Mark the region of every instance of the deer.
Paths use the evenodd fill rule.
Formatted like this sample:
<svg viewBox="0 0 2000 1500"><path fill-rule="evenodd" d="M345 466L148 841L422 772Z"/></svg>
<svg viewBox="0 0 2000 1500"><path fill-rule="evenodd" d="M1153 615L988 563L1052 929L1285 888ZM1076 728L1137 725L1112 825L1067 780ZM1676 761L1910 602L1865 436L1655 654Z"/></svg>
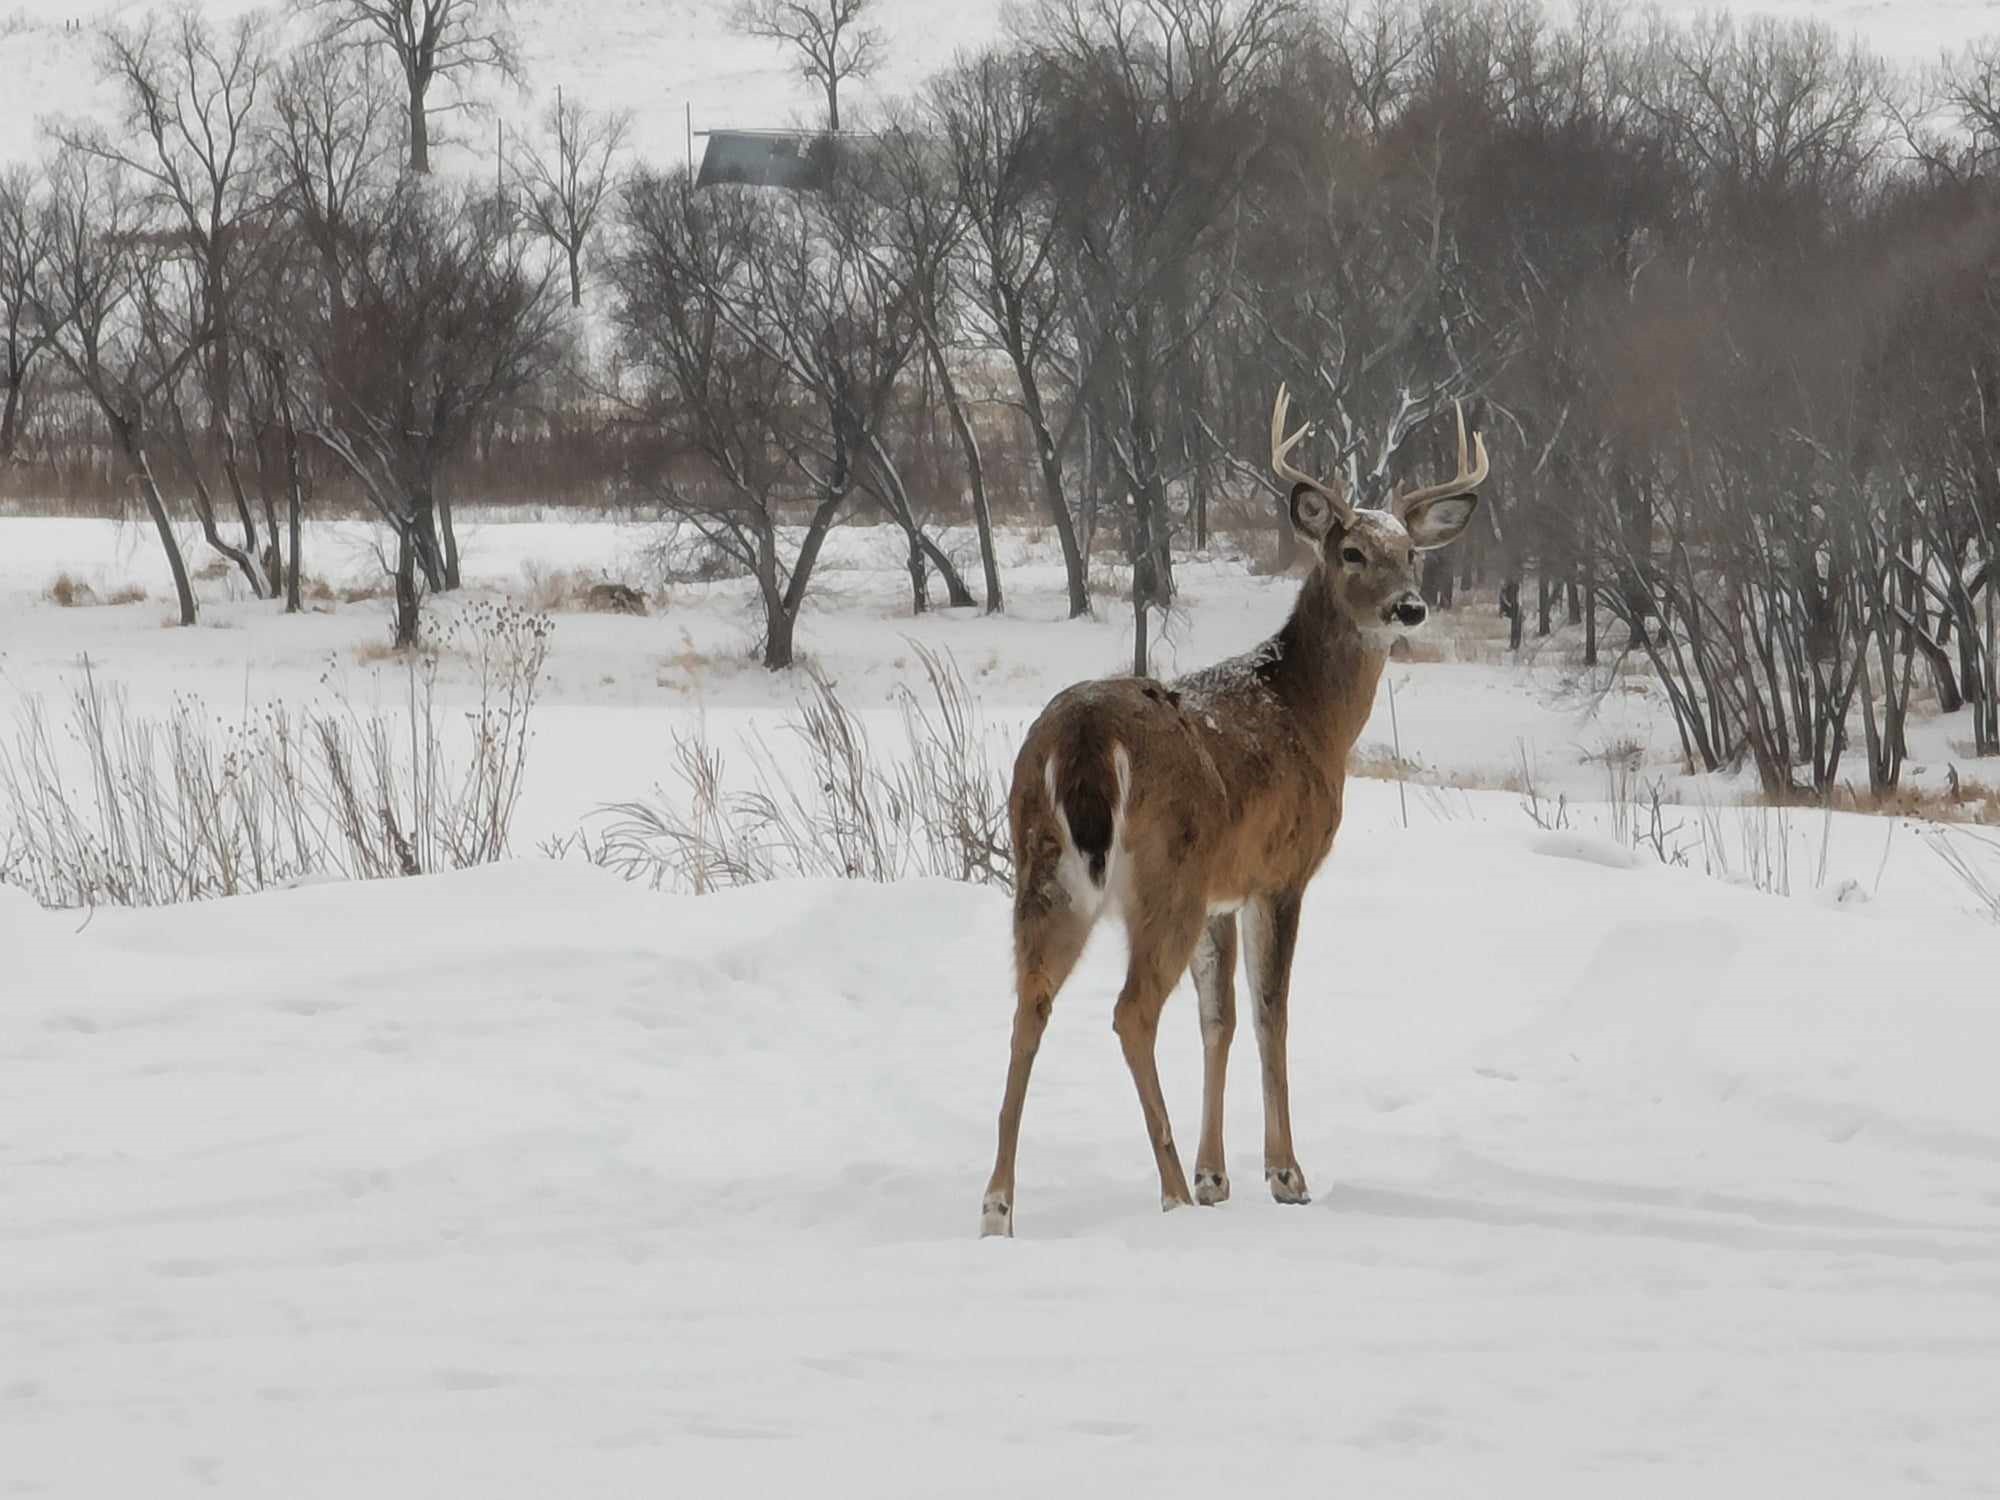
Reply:
<svg viewBox="0 0 2000 1500"><path fill-rule="evenodd" d="M1482 433L1468 441L1463 406L1457 406L1457 474L1442 484L1396 492L1383 509L1356 507L1341 479L1317 480L1288 460L1312 424L1285 435L1290 395L1280 385L1271 416L1271 468L1289 489L1288 518L1312 560L1285 625L1251 651L1167 683L1127 675L1082 682L1057 693L1028 730L1012 769L1008 810L1017 877L1012 920L1016 1001L994 1167L982 1201L981 1236L1013 1235L1017 1150L1029 1078L1054 1003L1097 921L1108 913L1120 919L1128 940L1128 964L1112 1022L1136 1088L1166 1210L1229 1199L1221 1107L1236 1016L1234 977L1241 952L1262 1068L1265 1183L1281 1205L1311 1201L1293 1143L1287 1073L1288 997L1306 887L1330 852L1340 825L1348 757L1369 716L1392 643L1423 626L1429 611L1419 587L1420 558L1459 539L1471 520L1490 466ZM1164 1002L1191 968L1204 1052L1201 1130L1191 1197L1156 1070L1156 1038Z"/></svg>

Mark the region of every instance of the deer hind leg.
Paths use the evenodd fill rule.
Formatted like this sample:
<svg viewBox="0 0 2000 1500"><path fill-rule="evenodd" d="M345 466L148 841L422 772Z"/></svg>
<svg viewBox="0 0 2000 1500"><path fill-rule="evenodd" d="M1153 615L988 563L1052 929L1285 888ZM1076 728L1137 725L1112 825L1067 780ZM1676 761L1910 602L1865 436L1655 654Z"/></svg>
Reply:
<svg viewBox="0 0 2000 1500"><path fill-rule="evenodd" d="M1129 924L1131 955L1126 982L1114 1010L1113 1024L1133 1076L1160 1177L1162 1206L1166 1211L1192 1203L1174 1140L1156 1065L1156 1047L1159 1018L1166 1001L1189 962L1201 934L1205 913L1198 907L1187 913L1171 912Z"/></svg>
<svg viewBox="0 0 2000 1500"><path fill-rule="evenodd" d="M1236 919L1232 913L1210 917L1195 949L1190 968L1197 992L1204 1053L1204 1078L1202 1126L1195 1167L1194 1194L1197 1203L1211 1207L1228 1200L1230 1190L1223 1140L1223 1107L1228 1054L1234 1035L1236 1015L1234 981L1238 950Z"/></svg>
<svg viewBox="0 0 2000 1500"><path fill-rule="evenodd" d="M1016 1152L1029 1077L1055 998L1076 963L1092 925L1090 919L1075 912L1058 896L1054 904L1028 897L1017 901L1015 920L1017 1003L1014 1017L1009 1065L999 1120L996 1161L982 1203L981 1236L1012 1236Z"/></svg>
<svg viewBox="0 0 2000 1500"><path fill-rule="evenodd" d="M1255 900L1243 909L1241 920L1254 1022L1261 1060L1265 1111L1264 1175L1274 1197L1279 1203L1302 1204L1310 1201L1306 1181L1294 1151L1289 1106L1287 1047L1289 984L1300 919L1301 894L1294 892Z"/></svg>

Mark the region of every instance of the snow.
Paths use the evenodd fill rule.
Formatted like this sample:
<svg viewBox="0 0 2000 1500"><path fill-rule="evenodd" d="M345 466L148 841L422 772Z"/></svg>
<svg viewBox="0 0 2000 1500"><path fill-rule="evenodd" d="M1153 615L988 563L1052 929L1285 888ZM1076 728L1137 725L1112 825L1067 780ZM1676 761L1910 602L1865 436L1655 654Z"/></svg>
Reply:
<svg viewBox="0 0 2000 1500"><path fill-rule="evenodd" d="M1519 665L1481 655L1490 601L1436 622L1473 660L1392 665L1401 747L1464 791L1352 780L1339 847L1308 899L1291 1022L1294 1125L1315 1203L1280 1209L1262 1191L1254 1040L1242 1028L1227 1119L1234 1201L1166 1216L1110 1018L1122 942L1103 931L1059 1000L1028 1099L1013 1242L976 1238L1012 1012L1006 896L946 883L790 883L696 898L651 894L583 865L535 860L388 884L326 884L174 910L46 913L0 886L0 1484L24 1495L761 1494L1352 1492L1374 1496L1994 1493L2000 1422L1985 1379L2000 1344L2000 1005L2000 934L1901 820L1729 806L1733 788L1678 779L1671 725L1644 677L1581 675L1566 636ZM147 533L106 522L0 517L0 722L75 682L81 655L143 708L198 692L220 711L325 692L394 705L401 675L362 659L388 625L379 599L288 619L212 577L198 630L163 629L167 588ZM652 618L561 616L517 834L519 852L659 780L676 731L767 740L800 686L751 665L743 584L679 585ZM801 644L878 729L919 642L953 652L1003 749L1058 685L1120 665L1128 628L1113 597L1098 621L1066 622L1052 542L1007 531L1009 616L910 615L894 536L854 526L836 532ZM656 528L604 520L506 522L467 513L467 574L482 598L556 566L639 576ZM1242 650L1281 619L1295 584L1226 553L1187 561L1168 657L1186 666ZM1715 830L1688 870L1665 868L1602 802L1611 751L1691 799L1668 817ZM1171 1001L1159 1061L1182 1142L1196 1134L1201 1055L1191 994ZM377 569L370 527L328 522L307 537L312 572L358 582ZM153 594L124 607L58 609L43 593L56 570ZM1494 782L1531 764L1548 830ZM1944 751L1964 726L1930 716L1919 740ZM1384 700L1360 751L1388 753Z"/></svg>
<svg viewBox="0 0 2000 1500"><path fill-rule="evenodd" d="M1012 1012L1006 897L945 883L793 883L696 898L651 894L582 865L536 860L382 885L323 884L171 911L46 912L0 888L0 1494L406 1496L1133 1493L1618 1496L2000 1494L2000 1093L1999 933L1905 821L1731 806L1741 782L1681 778L1671 716L1644 676L1581 672L1568 633L1515 664L1482 649L1478 601L1439 623L1446 660L1392 664L1359 758L1405 757L1464 790L1352 781L1340 846L1308 900L1291 1023L1294 1123L1315 1203L1280 1209L1260 1189L1255 1044L1243 1027L1228 1115L1234 1202L1165 1216L1110 1018L1121 944L1102 933L1058 1002L1028 1099L1013 1242L975 1238ZM389 607L377 599L282 619L226 577L204 580L201 629L163 629L171 589L144 526L0 516L0 735L32 697L66 693L84 661L144 710L195 693L222 715L321 693L394 708L401 670L373 663ZM767 739L801 685L755 668L748 589L678 583L653 618L561 617L515 838L521 855L660 780L677 732ZM832 537L800 643L872 729L886 732L917 643L952 653L1003 748L1059 686L1124 664L1129 622L1108 592L1098 621L1066 622L1053 544L1026 531L1004 536L1009 615L909 614L895 535L853 526ZM677 161L689 101L700 125L780 124L808 103L771 52L727 35L720 2L520 5L532 93L500 97L518 123L560 85L637 112L640 150ZM136 15L133 3L0 11L0 158L34 151L38 114L91 108L89 40L59 22ZM465 515L472 594L522 593L534 573L572 567L648 583L649 525ZM1182 671L1250 647L1283 617L1293 588L1226 551L1187 562L1160 664ZM893 62L871 96L891 95L999 29L999 7L883 0ZM1917 60L1989 26L1987 5L1794 4ZM1161 1073L1185 1148L1196 1132L1200 1057L1191 995L1176 996L1162 1036ZM1637 849L1606 764L1663 786L1684 870ZM380 576L372 527L314 523L307 567L337 584ZM1964 722L1927 714L1914 728L1913 783L1995 777L1963 754ZM60 610L43 595L65 569L102 590L143 584L144 603Z"/></svg>
<svg viewBox="0 0 2000 1500"><path fill-rule="evenodd" d="M2000 1344L2000 1109L1990 1083L2000 1026L1989 983L2000 935L1966 921L1781 902L1684 872L1579 862L1532 831L1376 826L1347 837L1308 903L1292 1026L1295 1120L1316 1202L1282 1210L1259 1191L1256 1068L1239 1052L1228 1122L1236 1200L1162 1217L1137 1110L1108 1022L1119 944L1100 939L1059 1001L1029 1096L1014 1242L974 1238L1011 1010L1005 897L952 884L796 884L697 898L649 895L585 867L529 862L393 884L318 887L170 911L45 914L0 891L0 943L12 960L0 1025L0 1232L10 1268L0 1310L0 1470L16 1494L413 1494L1130 1493L1651 1495L1993 1493L2000 1422L1985 1375ZM1200 1069L1193 1004L1177 996L1162 1035L1163 1078L1184 1139L1193 1139Z"/></svg>

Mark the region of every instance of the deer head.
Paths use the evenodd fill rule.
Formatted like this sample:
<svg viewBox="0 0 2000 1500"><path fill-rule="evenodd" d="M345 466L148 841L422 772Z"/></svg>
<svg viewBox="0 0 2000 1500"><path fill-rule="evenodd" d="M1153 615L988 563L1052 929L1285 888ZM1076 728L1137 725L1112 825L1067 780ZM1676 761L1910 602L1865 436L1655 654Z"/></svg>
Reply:
<svg viewBox="0 0 2000 1500"><path fill-rule="evenodd" d="M1386 509L1362 509L1351 504L1342 481L1320 481L1292 466L1287 456L1311 430L1310 423L1285 436L1290 396L1281 384L1274 404L1271 436L1273 473L1291 484L1289 512L1294 530L1314 549L1315 565L1337 606L1357 624L1366 640L1379 644L1422 627L1429 610L1419 588L1420 555L1455 541L1465 530L1478 504L1476 490L1489 474L1489 463L1481 434L1473 433L1469 448L1462 406L1456 406L1458 471L1450 481L1434 486L1397 492Z"/></svg>

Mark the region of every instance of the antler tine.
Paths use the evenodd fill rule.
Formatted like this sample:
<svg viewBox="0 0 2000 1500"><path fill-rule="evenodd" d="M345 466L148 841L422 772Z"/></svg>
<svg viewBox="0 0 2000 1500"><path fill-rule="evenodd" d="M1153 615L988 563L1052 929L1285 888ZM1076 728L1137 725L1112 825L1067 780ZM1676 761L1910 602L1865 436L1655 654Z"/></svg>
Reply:
<svg viewBox="0 0 2000 1500"><path fill-rule="evenodd" d="M1288 455L1313 429L1309 421L1288 437L1284 434L1284 425L1288 415L1290 398L1287 387L1281 383L1274 402L1271 427L1272 470L1280 479L1295 485L1303 484L1328 499L1338 509L1344 511L1348 509L1343 486L1329 484L1305 473L1289 462Z"/></svg>
<svg viewBox="0 0 2000 1500"><path fill-rule="evenodd" d="M1391 508L1398 517L1402 517L1419 504L1473 492L1489 476L1490 462L1481 433L1473 432L1469 454L1462 402L1454 402L1457 433L1457 473L1452 479L1441 484L1400 493L1395 498Z"/></svg>

